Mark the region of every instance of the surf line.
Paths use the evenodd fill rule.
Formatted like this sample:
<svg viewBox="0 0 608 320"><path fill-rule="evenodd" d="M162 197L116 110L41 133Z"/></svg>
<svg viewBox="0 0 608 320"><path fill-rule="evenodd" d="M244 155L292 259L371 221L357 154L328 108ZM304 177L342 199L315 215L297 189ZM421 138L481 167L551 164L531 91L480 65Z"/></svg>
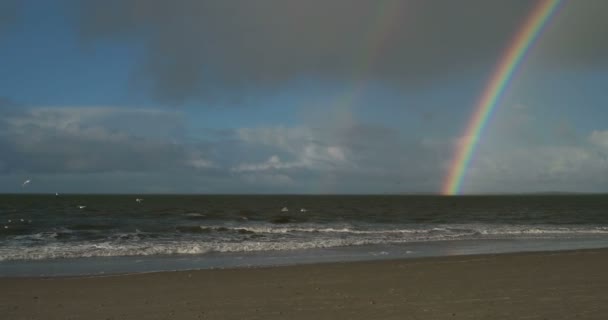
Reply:
<svg viewBox="0 0 608 320"><path fill-rule="evenodd" d="M476 148L493 112L497 108L504 93L521 63L548 23L555 14L562 0L541 0L530 13L522 26L514 36L500 60L484 90L478 100L464 133L463 140L456 149L453 155L448 172L444 179L441 192L444 195L456 195L460 193L462 185Z"/></svg>

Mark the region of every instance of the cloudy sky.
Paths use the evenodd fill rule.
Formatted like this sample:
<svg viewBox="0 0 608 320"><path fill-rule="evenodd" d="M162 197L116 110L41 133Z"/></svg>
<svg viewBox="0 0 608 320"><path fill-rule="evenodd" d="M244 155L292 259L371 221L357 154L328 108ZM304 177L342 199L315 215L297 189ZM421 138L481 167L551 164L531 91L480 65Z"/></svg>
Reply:
<svg viewBox="0 0 608 320"><path fill-rule="evenodd" d="M385 0L257 0L253 1L69 0L0 0L0 192L190 193L439 193L452 157L476 103L502 54L536 3L528 0ZM555 191L608 192L608 2L603 0L564 1L524 61L483 134L463 185L463 193L487 193ZM25 179L33 180L27 188L20 187Z"/></svg>

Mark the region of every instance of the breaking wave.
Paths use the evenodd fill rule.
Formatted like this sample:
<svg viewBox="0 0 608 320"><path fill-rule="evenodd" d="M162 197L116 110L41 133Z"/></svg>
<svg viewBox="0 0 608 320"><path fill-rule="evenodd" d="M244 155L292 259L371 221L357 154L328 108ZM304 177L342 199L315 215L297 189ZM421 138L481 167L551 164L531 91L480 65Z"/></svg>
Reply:
<svg viewBox="0 0 608 320"><path fill-rule="evenodd" d="M25 235L11 236L0 241L0 261L123 256L176 255L198 255L214 252L248 252L296 250L352 246L450 240L473 240L570 238L604 236L608 235L608 226L522 225L456 224L403 225L399 226L376 224L354 226L345 224L288 224L279 226L267 223L251 224L244 224L184 225L174 227L172 232L159 234L137 230L133 232L120 232L106 229L102 230L82 230L60 229Z"/></svg>

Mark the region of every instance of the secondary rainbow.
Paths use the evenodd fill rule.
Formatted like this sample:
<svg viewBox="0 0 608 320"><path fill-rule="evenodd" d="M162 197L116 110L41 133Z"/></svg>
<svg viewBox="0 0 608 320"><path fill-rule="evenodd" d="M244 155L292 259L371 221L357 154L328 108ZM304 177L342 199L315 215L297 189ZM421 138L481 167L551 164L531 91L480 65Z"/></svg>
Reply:
<svg viewBox="0 0 608 320"><path fill-rule="evenodd" d="M378 2L378 6L372 14L370 28L360 37L365 45L364 50L359 50L355 55L353 61L353 68L351 76L352 84L345 92L340 92L330 104L333 110L337 110L340 112L350 113L356 104L356 101L364 95L368 83L367 78L374 67L374 63L382 52L399 20L399 16L405 9L403 1ZM326 192L331 191L333 183L331 175L326 175L321 182L320 192Z"/></svg>
<svg viewBox="0 0 608 320"><path fill-rule="evenodd" d="M442 188L442 195L455 195L460 193L463 180L481 136L493 111L497 107L504 92L521 62L547 23L557 10L561 0L541 0L534 8L527 18L524 24L514 37L507 50L502 57L477 103L472 116L468 123L463 139L456 149Z"/></svg>

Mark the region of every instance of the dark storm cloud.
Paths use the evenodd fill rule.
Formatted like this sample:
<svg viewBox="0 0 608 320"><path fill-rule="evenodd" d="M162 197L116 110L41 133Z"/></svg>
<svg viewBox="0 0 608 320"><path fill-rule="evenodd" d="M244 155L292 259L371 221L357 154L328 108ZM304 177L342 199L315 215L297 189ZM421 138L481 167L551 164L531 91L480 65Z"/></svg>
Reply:
<svg viewBox="0 0 608 320"><path fill-rule="evenodd" d="M141 78L150 80L151 89L158 98L177 101L193 96L208 95L228 88L269 87L300 76L319 76L342 81L379 79L407 85L426 83L480 66L488 66L494 63L536 3L528 0L500 1L475 0L453 1L429 0L425 1L403 0L311 0L305 1L287 0L229 1L181 0L177 1L148 0L126 0L122 1L81 1L80 29L83 39L90 40L105 38L129 40L138 39L147 48L141 67ZM566 66L605 62L608 55L608 42L603 41L608 25L606 1L564 2L544 41L547 50L540 50L544 60Z"/></svg>
<svg viewBox="0 0 608 320"><path fill-rule="evenodd" d="M540 37L535 56L541 56L540 62L550 63L554 66L573 68L588 67L595 68L600 67L605 68L608 61L608 43L605 39L608 31L608 1L593 0L589 1L563 1L557 14Z"/></svg>
<svg viewBox="0 0 608 320"><path fill-rule="evenodd" d="M306 1L286 0L228 1L183 0L179 1L141 0L107 1L80 1L80 31L84 41L103 39L137 40L146 48L141 67L141 79L149 79L151 88L158 98L177 101L194 96L207 95L230 88L270 87L301 76L316 76L343 81L378 79L404 84L420 84L468 70L475 66L494 62L533 5L532 1L490 1L484 0L444 1L434 0L426 1L311 0Z"/></svg>

